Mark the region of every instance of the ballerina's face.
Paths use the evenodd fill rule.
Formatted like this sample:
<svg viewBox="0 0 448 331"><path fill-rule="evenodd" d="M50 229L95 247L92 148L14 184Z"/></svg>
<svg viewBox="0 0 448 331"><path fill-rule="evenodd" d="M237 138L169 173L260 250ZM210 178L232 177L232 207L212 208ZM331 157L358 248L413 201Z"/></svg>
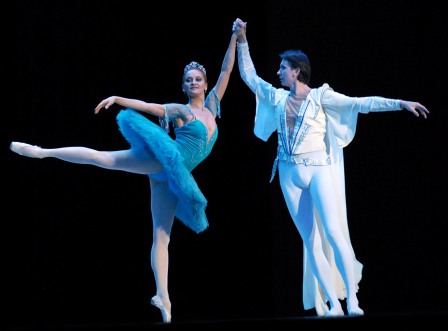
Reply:
<svg viewBox="0 0 448 331"><path fill-rule="evenodd" d="M207 88L207 80L205 75L201 70L197 69L191 69L184 74L182 87L184 92L188 95L205 93L205 91Z"/></svg>

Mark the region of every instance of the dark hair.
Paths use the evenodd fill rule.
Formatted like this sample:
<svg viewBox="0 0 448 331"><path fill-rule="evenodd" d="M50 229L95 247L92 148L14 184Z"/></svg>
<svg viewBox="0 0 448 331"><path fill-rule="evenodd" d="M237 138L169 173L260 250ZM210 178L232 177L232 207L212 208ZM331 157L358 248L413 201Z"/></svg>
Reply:
<svg viewBox="0 0 448 331"><path fill-rule="evenodd" d="M282 60L288 61L292 68L299 68L300 72L297 80L308 85L310 81L311 75L311 68L309 60L306 54L297 48L296 50L287 50L279 55Z"/></svg>

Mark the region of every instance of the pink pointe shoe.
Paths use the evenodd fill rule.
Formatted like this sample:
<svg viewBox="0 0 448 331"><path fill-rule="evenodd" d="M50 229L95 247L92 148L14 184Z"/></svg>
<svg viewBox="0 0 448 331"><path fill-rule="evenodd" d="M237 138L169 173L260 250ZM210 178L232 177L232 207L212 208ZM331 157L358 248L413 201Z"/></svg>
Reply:
<svg viewBox="0 0 448 331"><path fill-rule="evenodd" d="M20 155L29 157L34 158L42 158L40 155L40 147L33 145L28 144L19 142L11 142L10 146L10 150Z"/></svg>
<svg viewBox="0 0 448 331"><path fill-rule="evenodd" d="M171 323L171 313L164 306L160 298L157 295L151 298L151 304L160 309L162 316L163 322L166 323Z"/></svg>

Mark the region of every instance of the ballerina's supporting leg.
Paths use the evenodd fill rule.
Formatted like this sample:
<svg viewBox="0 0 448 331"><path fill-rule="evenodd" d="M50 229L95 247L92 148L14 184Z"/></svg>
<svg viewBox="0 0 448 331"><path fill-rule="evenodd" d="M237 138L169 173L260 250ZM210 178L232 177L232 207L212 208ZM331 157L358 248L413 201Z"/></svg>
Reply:
<svg viewBox="0 0 448 331"><path fill-rule="evenodd" d="M171 304L168 289L168 277L169 255L168 249L171 231L174 220L177 203L177 199L174 194L170 191L167 182L150 179L151 189L151 206L153 222L153 242L151 252L151 265L155 280L157 294L151 300L151 304L160 309L162 316L163 322L167 323L171 323Z"/></svg>

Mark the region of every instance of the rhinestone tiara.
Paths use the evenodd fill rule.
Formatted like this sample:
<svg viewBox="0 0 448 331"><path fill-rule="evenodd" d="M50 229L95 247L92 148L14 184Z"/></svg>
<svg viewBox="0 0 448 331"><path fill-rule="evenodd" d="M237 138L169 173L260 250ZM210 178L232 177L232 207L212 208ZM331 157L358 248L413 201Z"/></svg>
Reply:
<svg viewBox="0 0 448 331"><path fill-rule="evenodd" d="M197 62L195 61L193 61L186 65L184 69L184 74L190 70L194 69L198 69L201 70L206 76L206 69L201 65Z"/></svg>

